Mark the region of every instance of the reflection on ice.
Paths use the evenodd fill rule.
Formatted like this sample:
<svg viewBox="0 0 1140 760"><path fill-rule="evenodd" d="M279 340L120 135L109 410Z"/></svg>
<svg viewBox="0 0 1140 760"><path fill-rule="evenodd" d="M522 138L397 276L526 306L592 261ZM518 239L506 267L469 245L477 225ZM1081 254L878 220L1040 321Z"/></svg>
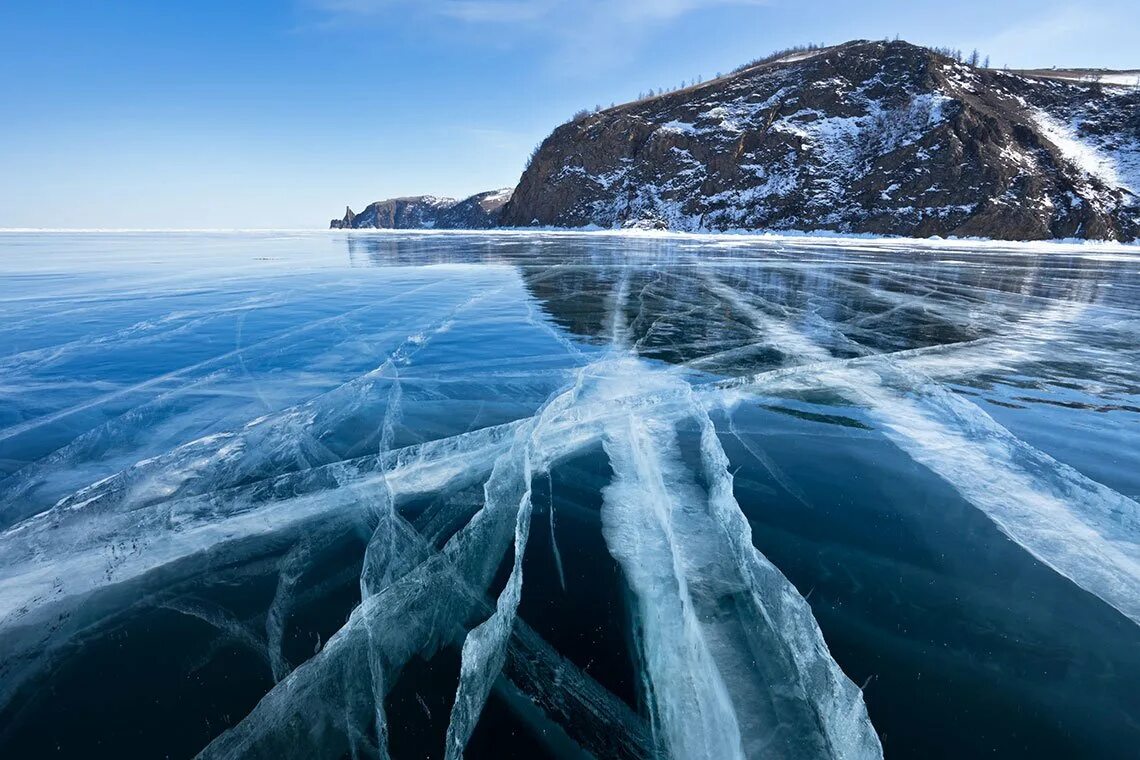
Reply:
<svg viewBox="0 0 1140 760"><path fill-rule="evenodd" d="M812 461L784 467L738 421L746 410L782 410L794 434L815 436L820 459L862 440L820 434L841 419L930 472L929 481L912 474L915 494L940 482L1010 539L1001 569L1039 561L1062 581L1050 594L1116 637L1107 643L1058 638L1054 646L1102 643L1121 683L1140 668L1126 653L1140 629L1140 522L1137 439L1125 437L1120 467L1087 461L1013 415L1029 387L1048 408L1082 416L1140 414L1135 273L1112 263L939 247L909 252L896 245L635 239L534 234L348 236L349 271L328 259L335 236L229 241L245 257L277 250L289 268L261 271L248 260L202 263L213 284L171 265L147 271L126 254L120 299L99 269L56 272L27 293L0 300L0 313L61 314L57 326L27 319L8 322L0 405L0 444L7 476L0 484L0 715L0 746L28 753L47 729L38 692L84 662L83 651L156 614L215 642L180 668L191 674L231 649L256 673L243 709L171 747L157 734L147 751L208 757L344 757L485 756L486 731L506 727L524 752L621 758L877 757L899 725L844 674L877 675L876 655L849 646L850 628L816 614L774 553L764 509L813 513L822 481L842 504L843 485ZM591 631L562 652L537 631L574 631L578 620L557 617L560 598L591 593L601 579L579 573L609 562L619 571L628 657L637 679L624 692L617 674L596 672ZM555 472L582 456L599 468L570 505L555 496ZM939 535L897 550L938 552L976 538ZM856 593L847 616L879 626ZM601 556L582 557L588 533L605 540ZM740 487L739 476L767 485L762 498ZM828 571L871 576L868 568L847 562ZM882 479L873 462L859 477ZM151 305L129 294L156 291ZM1105 735L1128 736L1119 721ZM193 238L166 242L194 250Z"/></svg>

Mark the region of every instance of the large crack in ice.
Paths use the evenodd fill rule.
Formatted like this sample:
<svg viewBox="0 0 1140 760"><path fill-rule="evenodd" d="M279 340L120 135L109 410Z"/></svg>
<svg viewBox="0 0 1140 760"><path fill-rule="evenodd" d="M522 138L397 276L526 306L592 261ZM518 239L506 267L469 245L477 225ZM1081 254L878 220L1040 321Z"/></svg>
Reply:
<svg viewBox="0 0 1140 760"><path fill-rule="evenodd" d="M690 400L685 414L699 424L703 489L682 460L676 431L677 415L656 416L651 409L608 421L603 438L615 477L604 493L603 522L608 546L621 565L635 597L639 638L657 735L671 758L783 757L874 757L882 754L858 689L843 675L829 653L808 606L791 585L751 544L751 529L735 501L727 461L706 410L684 381L628 356L595 371L602 375L599 393L618 396L672 383Z"/></svg>
<svg viewBox="0 0 1140 760"><path fill-rule="evenodd" d="M778 344L803 365L783 372L736 381L758 392L773 392L784 382L790 390L801 391L808 387L828 388L867 408L890 440L945 480L966 499L988 516L1009 538L1052 569L1140 624L1140 505L1021 441L976 405L940 385L921 370L964 370L974 355L989 366L1016 365L1041 355L1066 334L1084 306L1061 302L1018 324L1018 338L980 341L970 347L983 349L977 354L953 351L946 366L937 366L948 354L940 348L907 352L921 360L908 364L895 354L836 361L801 334ZM762 330L772 330L773 322L709 273L703 275Z"/></svg>
<svg viewBox="0 0 1140 760"><path fill-rule="evenodd" d="M709 416L689 384L675 373L652 367L628 353L624 312L629 282L622 278L611 302L614 355L590 370L595 380L592 393L608 405L646 392L683 399L683 412L660 414L661 409L634 409L610 417L603 427L603 441L615 479L604 490L603 527L608 547L621 566L635 598L637 632L655 735L669 757L716 760L749 757L877 757L882 751L857 688L843 675L829 653L808 606L792 586L751 544L751 529L735 500L726 459ZM679 416L697 420L701 430L701 465L707 491L699 486L682 459L676 428Z"/></svg>
<svg viewBox="0 0 1140 760"><path fill-rule="evenodd" d="M638 601L638 629L654 722L671 757L718 759L744 758L741 735L733 704L704 637L689 590L679 544L691 537L674 535L672 513L684 509L680 501L693 496L692 489L681 490L674 473L666 475L651 439L671 432L651 427L631 417L624 426L613 426L605 444L616 478L606 489L603 517L607 546L621 565Z"/></svg>
<svg viewBox="0 0 1140 760"><path fill-rule="evenodd" d="M536 415L517 432L510 450L497 460L486 485L483 512L514 509L513 557L511 570L505 587L499 596L493 614L470 631L464 641L461 653L460 677L446 735L445 756L450 760L461 757L492 687L504 664L508 640L516 622L523 581L522 564L528 541L533 504L532 498L533 480L537 470L549 473L550 461L546 460L547 452L541 448L541 435L552 421L577 404L591 365L580 370L572 387L550 397Z"/></svg>
<svg viewBox="0 0 1140 760"><path fill-rule="evenodd" d="M279 757L281 752L333 756L345 752L368 735L365 729L377 698L382 699L396 679L369 686L360 675L370 673L369 656L380 654L393 677L413 652L428 657L442 646L460 641L469 620L493 608L473 586L486 580L486 544L457 537L441 552L436 552L401 518L393 525L401 578L361 603L349 620L314 658L299 667L268 694L248 716L202 751L202 758ZM651 756L645 730L627 708L553 650L524 624L501 628L510 638L505 654L507 677L545 712L557 718L585 747L601 756L648 760ZM493 513L482 512L481 526L503 522L511 513L509 505ZM369 740L370 754L379 753L379 748Z"/></svg>

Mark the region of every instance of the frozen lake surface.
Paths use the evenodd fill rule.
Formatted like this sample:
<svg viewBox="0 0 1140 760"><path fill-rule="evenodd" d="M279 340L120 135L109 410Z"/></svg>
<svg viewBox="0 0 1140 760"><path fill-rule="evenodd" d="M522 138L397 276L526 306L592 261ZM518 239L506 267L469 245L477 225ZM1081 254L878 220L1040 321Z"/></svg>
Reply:
<svg viewBox="0 0 1140 760"><path fill-rule="evenodd" d="M1140 248L547 233L1 234L0 262L0 756L116 758L733 758L1134 757L1140 726Z"/></svg>

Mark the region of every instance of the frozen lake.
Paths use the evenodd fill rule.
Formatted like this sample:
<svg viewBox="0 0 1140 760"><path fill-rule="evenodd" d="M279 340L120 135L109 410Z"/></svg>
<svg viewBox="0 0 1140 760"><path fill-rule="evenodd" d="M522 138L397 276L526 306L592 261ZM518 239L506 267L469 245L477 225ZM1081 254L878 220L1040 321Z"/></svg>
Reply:
<svg viewBox="0 0 1140 760"><path fill-rule="evenodd" d="M0 757L213 758L797 758L1130 757L1140 740L1140 248L549 233L0 233Z"/></svg>

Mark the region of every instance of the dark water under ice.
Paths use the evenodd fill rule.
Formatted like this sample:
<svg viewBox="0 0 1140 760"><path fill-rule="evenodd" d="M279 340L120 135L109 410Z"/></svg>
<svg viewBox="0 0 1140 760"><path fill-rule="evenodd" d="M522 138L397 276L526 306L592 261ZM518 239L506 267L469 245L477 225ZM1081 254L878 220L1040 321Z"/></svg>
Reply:
<svg viewBox="0 0 1140 760"><path fill-rule="evenodd" d="M555 234L6 234L0 235L0 758L313 757L877 757L1135 757L1140 725L1140 253L1089 248Z"/></svg>

